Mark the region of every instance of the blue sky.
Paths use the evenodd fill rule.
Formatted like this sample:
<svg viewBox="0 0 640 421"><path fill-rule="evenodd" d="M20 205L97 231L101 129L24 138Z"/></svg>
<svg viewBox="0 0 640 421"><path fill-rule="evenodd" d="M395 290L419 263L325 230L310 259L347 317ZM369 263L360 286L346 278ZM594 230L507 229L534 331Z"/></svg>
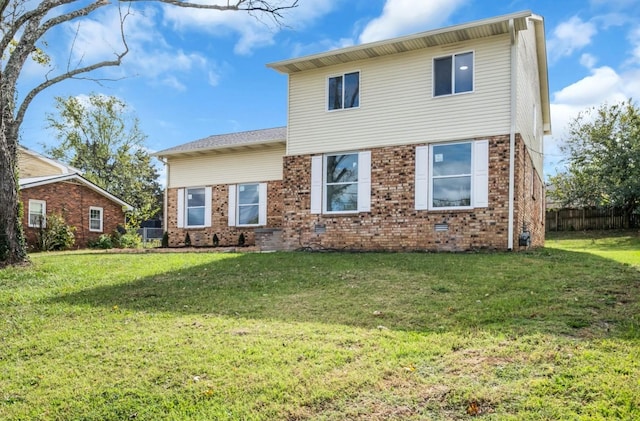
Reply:
<svg viewBox="0 0 640 421"><path fill-rule="evenodd" d="M282 25L275 25L270 19L239 12L188 10L146 2L136 3L126 27L130 51L121 67L101 70L96 76L119 80L110 82L66 81L42 93L34 100L23 125L21 144L42 153L42 144L52 145L56 140L45 128L45 114L53 111L55 96L79 96L95 93L117 96L126 102L138 116L150 150L156 151L212 135L286 125L287 77L265 67L267 63L471 21L526 10L545 17L553 135L545 139L545 176L553 173L562 165L558 145L566 134L566 124L582 110L600 104L640 98L640 3L636 0L518 0L508 1L480 0L299 0L299 7L284 14ZM46 41L53 65L63 68L69 63L88 63L110 58L120 47L116 7L107 7L76 24L63 27L47 35ZM30 62L25 68L21 82L21 93L38 82L48 70Z"/></svg>

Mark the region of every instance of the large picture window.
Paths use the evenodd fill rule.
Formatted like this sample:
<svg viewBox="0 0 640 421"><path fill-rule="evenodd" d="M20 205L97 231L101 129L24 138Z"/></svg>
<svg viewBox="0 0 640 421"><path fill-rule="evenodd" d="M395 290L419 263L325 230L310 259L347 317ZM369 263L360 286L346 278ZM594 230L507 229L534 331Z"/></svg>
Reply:
<svg viewBox="0 0 640 421"><path fill-rule="evenodd" d="M255 183L256 184L242 184L238 185L238 225L259 225L259 205L260 201L259 188L259 184Z"/></svg>
<svg viewBox="0 0 640 421"><path fill-rule="evenodd" d="M434 96L439 96L455 94L474 91L473 85L474 61L473 52L469 52L434 59Z"/></svg>
<svg viewBox="0 0 640 421"><path fill-rule="evenodd" d="M465 209L487 207L489 202L488 186L489 182L489 144L487 140L467 141L435 144L416 147L415 168L415 206L417 210L434 210Z"/></svg>
<svg viewBox="0 0 640 421"><path fill-rule="evenodd" d="M186 225L187 227L194 226L204 226L205 214L205 188L193 188L191 189L187 189L186 194L186 206L187 214Z"/></svg>
<svg viewBox="0 0 640 421"><path fill-rule="evenodd" d="M443 208L466 207L471 206L472 153L472 146L471 142L453 144L437 145L432 146L431 161L431 208Z"/></svg>
<svg viewBox="0 0 640 421"><path fill-rule="evenodd" d="M41 200L29 200L28 221L28 227L44 227L46 224L46 202Z"/></svg>
<svg viewBox="0 0 640 421"><path fill-rule="evenodd" d="M328 110L334 110L359 107L359 76L359 72L354 72L328 78Z"/></svg>
<svg viewBox="0 0 640 421"><path fill-rule="evenodd" d="M358 197L358 153L350 153L352 154L332 155L325 156L325 197L324 195L325 212L344 212L357 211Z"/></svg>

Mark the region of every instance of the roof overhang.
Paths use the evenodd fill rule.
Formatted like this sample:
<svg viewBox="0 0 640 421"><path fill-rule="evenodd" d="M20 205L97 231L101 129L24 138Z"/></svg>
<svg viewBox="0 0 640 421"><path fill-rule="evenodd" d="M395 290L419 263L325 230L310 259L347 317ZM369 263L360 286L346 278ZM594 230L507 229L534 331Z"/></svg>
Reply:
<svg viewBox="0 0 640 421"><path fill-rule="evenodd" d="M534 23L537 50L536 48L540 88L540 95L542 111L543 126L544 134L549 136L551 132L550 99L549 91L548 68L544 22L544 19L540 16L536 15L532 15L530 20Z"/></svg>
<svg viewBox="0 0 640 421"><path fill-rule="evenodd" d="M132 206L76 173L67 174L20 179L19 182L20 189L26 189L50 184L60 182L76 181L84 185L112 201L120 205L127 210L134 210L133 206Z"/></svg>
<svg viewBox="0 0 640 421"><path fill-rule="evenodd" d="M407 36L334 50L326 52L267 64L268 67L285 74L289 74L366 59L415 50L456 43L498 35L510 33L510 21L513 21L516 32L527 28L527 19L533 15L529 10L521 12L433 30Z"/></svg>
<svg viewBox="0 0 640 421"><path fill-rule="evenodd" d="M216 154L217 153L228 153L242 151L264 149L280 145L285 146L287 141L284 139L278 139L276 140L268 140L257 142L243 144L221 145L217 145L198 148L181 150L177 148L161 151L151 154L161 159L166 158L187 157Z"/></svg>

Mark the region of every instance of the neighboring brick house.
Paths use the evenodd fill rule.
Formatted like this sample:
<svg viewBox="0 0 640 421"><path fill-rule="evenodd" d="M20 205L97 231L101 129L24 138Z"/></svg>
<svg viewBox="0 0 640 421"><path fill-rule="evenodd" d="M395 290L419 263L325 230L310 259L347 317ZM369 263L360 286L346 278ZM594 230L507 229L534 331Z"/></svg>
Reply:
<svg viewBox="0 0 640 421"><path fill-rule="evenodd" d="M180 244L187 232L202 245L209 244L214 234L232 244L237 233L246 231L259 247L272 232L278 235L268 246L290 250L302 247L368 250L459 250L486 249L511 250L544 244L544 200L542 138L551 130L543 18L529 12L519 13L269 64L271 68L288 75L288 127L216 136L159 152L167 164L166 224L172 245ZM251 219L251 224L240 224L243 214L255 216L257 209L266 209L266 216ZM189 220L192 212L200 225L193 226ZM268 190L259 190L260 183L267 183ZM261 153L267 144L270 153ZM241 194L250 185L250 194Z"/></svg>
<svg viewBox="0 0 640 421"><path fill-rule="evenodd" d="M36 246L41 223L48 215L57 214L63 217L66 224L75 227L75 247L82 248L87 247L88 243L105 233L109 234L125 223L125 211L133 208L128 204L81 176L78 170L43 156L20 146L19 151L19 174L20 198L24 209L23 224L27 245L32 248Z"/></svg>

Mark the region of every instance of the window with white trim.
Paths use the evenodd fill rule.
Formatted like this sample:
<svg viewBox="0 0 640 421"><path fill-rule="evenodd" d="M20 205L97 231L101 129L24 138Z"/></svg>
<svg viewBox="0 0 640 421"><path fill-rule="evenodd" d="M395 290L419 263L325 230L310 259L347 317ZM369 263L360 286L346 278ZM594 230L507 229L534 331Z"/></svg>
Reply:
<svg viewBox="0 0 640 421"><path fill-rule="evenodd" d="M28 219L28 226L37 228L46 226L46 201L40 200L29 200Z"/></svg>
<svg viewBox="0 0 640 421"><path fill-rule="evenodd" d="M330 214L366 212L370 212L371 182L370 178L371 166L371 151L364 151L355 153L331 154L312 157L311 213L321 213Z"/></svg>
<svg viewBox="0 0 640 421"><path fill-rule="evenodd" d="M474 57L473 52L469 52L442 57L434 58L433 62L434 86L434 96L441 96L469 92L473 91Z"/></svg>
<svg viewBox="0 0 640 421"><path fill-rule="evenodd" d="M416 148L415 198L416 209L443 210L468 209L488 206L488 141L484 140L434 144L426 146L420 146Z"/></svg>
<svg viewBox="0 0 640 421"><path fill-rule="evenodd" d="M189 188L181 188L177 190L177 224L178 228L201 228L211 226L211 207L212 187L191 187Z"/></svg>
<svg viewBox="0 0 640 421"><path fill-rule="evenodd" d="M228 211L229 221L229 226L264 226L267 222L267 212L266 208L267 196L267 183L244 183L229 186L229 207Z"/></svg>
<svg viewBox="0 0 640 421"><path fill-rule="evenodd" d="M103 207L90 207L89 212L89 230L93 232L103 232Z"/></svg>
<svg viewBox="0 0 640 421"><path fill-rule="evenodd" d="M360 75L358 71L337 76L329 77L328 80L328 110L335 110L359 107L359 85Z"/></svg>

